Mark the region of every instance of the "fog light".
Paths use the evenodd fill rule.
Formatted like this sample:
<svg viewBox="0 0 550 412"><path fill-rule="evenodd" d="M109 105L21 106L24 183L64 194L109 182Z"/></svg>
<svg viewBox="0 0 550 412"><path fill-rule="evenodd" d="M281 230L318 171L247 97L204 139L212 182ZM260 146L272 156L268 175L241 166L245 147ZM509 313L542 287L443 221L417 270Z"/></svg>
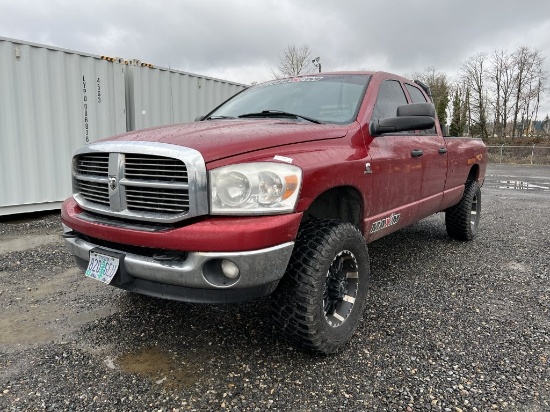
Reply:
<svg viewBox="0 0 550 412"><path fill-rule="evenodd" d="M223 259L221 263L221 266L223 274L228 278L233 279L237 278L239 275L239 269L237 265L231 261L229 260Z"/></svg>

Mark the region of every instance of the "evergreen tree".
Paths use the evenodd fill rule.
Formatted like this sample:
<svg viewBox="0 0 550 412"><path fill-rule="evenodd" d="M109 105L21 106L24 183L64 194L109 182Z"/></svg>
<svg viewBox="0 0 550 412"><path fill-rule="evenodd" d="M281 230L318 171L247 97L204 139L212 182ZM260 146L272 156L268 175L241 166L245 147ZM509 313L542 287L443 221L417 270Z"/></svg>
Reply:
<svg viewBox="0 0 550 412"><path fill-rule="evenodd" d="M469 89L466 88L465 97L462 102L460 110L460 116L459 129L462 135L467 135L471 136L470 131L470 115L469 104L470 94Z"/></svg>
<svg viewBox="0 0 550 412"><path fill-rule="evenodd" d="M428 67L424 73L415 73L414 78L421 80L428 85L432 93L432 97L438 118L441 125L447 124L447 108L449 104L450 84L447 75L444 73L439 72L433 67Z"/></svg>
<svg viewBox="0 0 550 412"><path fill-rule="evenodd" d="M432 90L437 91L434 95L434 102L437 115L439 120L441 124L447 124L447 109L450 100L449 95L449 84L444 76L441 76L436 79L435 86Z"/></svg>
<svg viewBox="0 0 550 412"><path fill-rule="evenodd" d="M450 126L450 136L461 136L463 132L462 128L461 119L461 103L460 99L459 90L457 89L454 94L452 105L452 118Z"/></svg>

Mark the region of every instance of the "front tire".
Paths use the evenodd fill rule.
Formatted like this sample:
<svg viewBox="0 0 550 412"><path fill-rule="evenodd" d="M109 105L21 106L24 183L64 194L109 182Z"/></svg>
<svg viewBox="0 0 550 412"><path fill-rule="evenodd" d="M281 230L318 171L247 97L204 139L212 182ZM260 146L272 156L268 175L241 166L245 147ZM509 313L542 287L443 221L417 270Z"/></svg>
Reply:
<svg viewBox="0 0 550 412"><path fill-rule="evenodd" d="M366 301L367 281L370 271L368 252L364 237L353 225L333 220L308 220L299 231L294 250L285 275L272 295L272 310L275 327L286 337L297 345L319 353L328 354L342 349L352 336L362 316Z"/></svg>
<svg viewBox="0 0 550 412"><path fill-rule="evenodd" d="M474 181L467 183L462 197L458 204L446 210L445 219L446 227L449 237L463 241L470 241L476 236L478 229L480 219L481 205L481 191L476 181Z"/></svg>

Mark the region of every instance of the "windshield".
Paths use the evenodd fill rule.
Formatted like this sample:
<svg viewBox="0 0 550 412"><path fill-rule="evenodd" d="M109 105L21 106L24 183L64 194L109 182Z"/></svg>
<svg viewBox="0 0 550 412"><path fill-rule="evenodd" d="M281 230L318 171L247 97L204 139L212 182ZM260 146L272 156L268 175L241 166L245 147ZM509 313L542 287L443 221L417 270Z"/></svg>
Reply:
<svg viewBox="0 0 550 412"><path fill-rule="evenodd" d="M249 117L288 117L293 114L296 120L303 121L313 121L325 123L346 124L355 120L367 85L371 75L316 75L275 80L250 87L227 101L208 115L205 119Z"/></svg>

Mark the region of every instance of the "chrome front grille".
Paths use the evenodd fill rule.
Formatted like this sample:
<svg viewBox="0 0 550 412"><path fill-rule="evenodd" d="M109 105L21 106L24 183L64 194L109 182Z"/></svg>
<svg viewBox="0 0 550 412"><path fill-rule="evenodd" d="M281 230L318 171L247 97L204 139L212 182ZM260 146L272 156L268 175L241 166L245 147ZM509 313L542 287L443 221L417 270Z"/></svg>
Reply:
<svg viewBox="0 0 550 412"><path fill-rule="evenodd" d="M176 159L164 158L156 156L127 154L125 156L125 177L129 179L136 179L165 181L170 182L174 181L181 182L187 182L187 170L185 164Z"/></svg>
<svg viewBox="0 0 550 412"><path fill-rule="evenodd" d="M108 184L105 182L97 182L91 181L77 180L76 188L87 201L109 206L109 193Z"/></svg>
<svg viewBox="0 0 550 412"><path fill-rule="evenodd" d="M187 168L181 160L150 155L132 154L124 154L124 179L121 183L126 186L126 201L128 210L148 212L174 213L179 214L188 212L189 198L187 186Z"/></svg>
<svg viewBox="0 0 550 412"><path fill-rule="evenodd" d="M75 160L75 175L80 176L75 181L75 187L76 191L80 192L83 197L89 201L103 205L109 205L109 190L107 181L108 173L109 153L94 153L80 156Z"/></svg>
<svg viewBox="0 0 550 412"><path fill-rule="evenodd" d="M77 173L82 175L101 176L105 177L108 175L108 171L109 153L94 153L80 156L77 161L76 167L77 169Z"/></svg>
<svg viewBox="0 0 550 412"><path fill-rule="evenodd" d="M189 204L189 198L187 190L184 191L176 189L149 187L145 188L134 186L126 187L126 197L128 210L152 212L173 213L183 213L187 212Z"/></svg>
<svg viewBox="0 0 550 412"><path fill-rule="evenodd" d="M203 214L208 212L206 189L206 169L201 155L192 149L169 145L140 142L110 142L92 144L78 152L73 159L73 180L74 198L84 209L98 213L130 219L170 223Z"/></svg>

